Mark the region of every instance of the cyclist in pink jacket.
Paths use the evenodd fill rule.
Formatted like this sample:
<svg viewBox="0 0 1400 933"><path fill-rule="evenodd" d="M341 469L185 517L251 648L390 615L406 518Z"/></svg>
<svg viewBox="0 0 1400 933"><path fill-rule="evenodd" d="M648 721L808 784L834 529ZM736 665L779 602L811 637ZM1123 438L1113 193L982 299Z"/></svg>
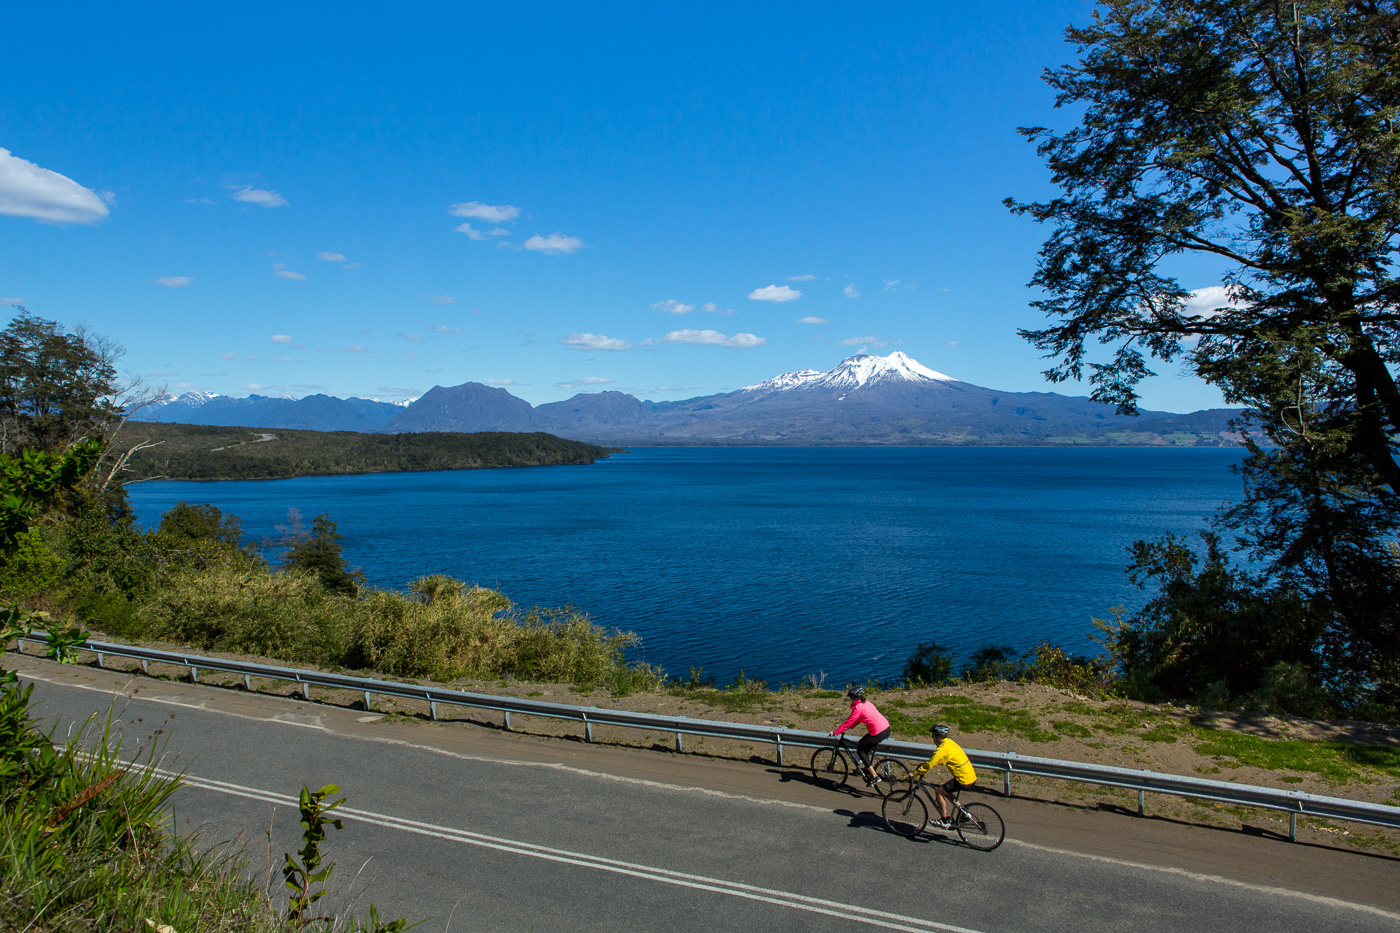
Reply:
<svg viewBox="0 0 1400 933"><path fill-rule="evenodd" d="M856 755L868 787L876 787L881 781L872 766L872 753L875 747L890 735L890 724L871 701L866 700L864 687L856 686L848 690L846 695L851 701L851 713L848 719L828 735L838 736L857 723L864 724L867 733L857 743Z"/></svg>

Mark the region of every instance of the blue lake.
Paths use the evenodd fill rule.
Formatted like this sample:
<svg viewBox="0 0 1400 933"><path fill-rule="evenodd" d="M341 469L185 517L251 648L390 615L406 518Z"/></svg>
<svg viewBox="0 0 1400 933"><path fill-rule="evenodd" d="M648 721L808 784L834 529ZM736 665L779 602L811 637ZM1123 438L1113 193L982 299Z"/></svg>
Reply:
<svg viewBox="0 0 1400 933"><path fill-rule="evenodd" d="M1240 483L1229 468L1243 457L1240 449L868 448L642 448L587 466L409 473L251 482L148 482L127 487L138 518L150 526L176 501L207 502L240 516L250 540L271 538L296 507L306 520L328 512L343 535L347 560L377 586L400 587L420 575L440 573L499 589L519 605L574 605L605 626L637 632L643 639L642 658L686 677L693 665L727 683L740 672L772 682L794 682L820 671L833 683L896 676L919 641L933 640L953 648L961 661L988 642L1027 648L1045 639L1078 653L1091 652L1092 617L1108 617L1113 606L1139 607L1147 597L1125 577L1126 549L1133 541L1172 532L1192 536L1222 503L1240 496Z"/></svg>

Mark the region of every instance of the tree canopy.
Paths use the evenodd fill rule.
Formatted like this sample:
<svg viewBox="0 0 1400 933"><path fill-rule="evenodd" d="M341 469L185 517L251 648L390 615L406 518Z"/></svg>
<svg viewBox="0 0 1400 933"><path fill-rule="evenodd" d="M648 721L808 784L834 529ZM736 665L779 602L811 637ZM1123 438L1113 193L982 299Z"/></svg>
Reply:
<svg viewBox="0 0 1400 933"><path fill-rule="evenodd" d="M118 420L122 407L119 397L123 387L119 384L115 364L121 352L115 345L80 328L68 334L56 323L38 318L19 307L19 313L0 334L0 454L29 449L52 452L62 449Z"/></svg>
<svg viewBox="0 0 1400 933"><path fill-rule="evenodd" d="M1392 539L1400 523L1400 392L1394 372L1400 360L1400 282L1396 276L1400 230L1400 6L1393 0L1101 0L1090 24L1066 30L1079 59L1045 74L1061 106L1080 114L1069 130L1023 128L1051 170L1061 196L1036 204L1007 200L1008 207L1051 227L1033 281L1050 326L1021 333L1055 361L1047 376L1054 381L1088 377L1096 399L1133 411L1151 360L1180 361L1246 409L1251 452L1243 467L1245 500L1223 518L1281 585L1298 589L1325 634L1319 657L1369 683L1397 678L1400 650L1395 604L1400 585ZM1211 305L1203 309L1169 268L1192 255L1223 271Z"/></svg>

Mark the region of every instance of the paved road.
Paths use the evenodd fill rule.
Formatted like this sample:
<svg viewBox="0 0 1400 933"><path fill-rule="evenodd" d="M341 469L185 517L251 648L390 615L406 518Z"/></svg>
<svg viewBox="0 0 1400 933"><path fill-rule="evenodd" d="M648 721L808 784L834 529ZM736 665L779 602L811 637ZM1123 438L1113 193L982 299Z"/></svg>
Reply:
<svg viewBox="0 0 1400 933"><path fill-rule="evenodd" d="M374 720L358 712L201 686L138 679L11 657L6 660L35 682L42 715L70 723L116 704L130 743L163 726L168 742L164 766L183 771L191 784L173 798L180 828L202 827L209 840L240 838L249 848L254 871L297 846L295 795L302 786L337 782L348 798L345 829L329 838L325 850L339 865L335 880L363 905L373 900L384 915L426 919L421 931L803 930L1034 931L1125 930L1395 931L1400 923L1400 861L1222 831L1012 800L995 802L1007 817L1011 839L997 852L981 854L939 835L908 841L883 831L876 799L815 788L795 769L521 737L471 725Z"/></svg>

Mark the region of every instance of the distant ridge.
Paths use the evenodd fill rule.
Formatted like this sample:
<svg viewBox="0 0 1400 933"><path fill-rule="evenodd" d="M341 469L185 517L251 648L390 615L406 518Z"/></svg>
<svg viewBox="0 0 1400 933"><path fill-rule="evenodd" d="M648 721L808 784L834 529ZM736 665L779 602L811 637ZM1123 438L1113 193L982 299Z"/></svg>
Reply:
<svg viewBox="0 0 1400 933"><path fill-rule="evenodd" d="M565 438L603 444L784 445L998 445L1136 445L1219 446L1239 443L1230 422L1241 413L1233 409L1214 409L1185 414L1144 411L1137 417L1120 416L1111 406L1057 393L1013 393L980 387L928 368L901 351L884 356L856 354L827 371L803 370L786 373L732 392L670 402L645 401L617 391L578 394L568 400L533 406L502 389L472 382L450 387L436 386L407 406L367 399L339 399L321 394L297 400L252 396L243 399L188 393L147 411L145 420L211 425L401 433L506 431L551 433Z"/></svg>

